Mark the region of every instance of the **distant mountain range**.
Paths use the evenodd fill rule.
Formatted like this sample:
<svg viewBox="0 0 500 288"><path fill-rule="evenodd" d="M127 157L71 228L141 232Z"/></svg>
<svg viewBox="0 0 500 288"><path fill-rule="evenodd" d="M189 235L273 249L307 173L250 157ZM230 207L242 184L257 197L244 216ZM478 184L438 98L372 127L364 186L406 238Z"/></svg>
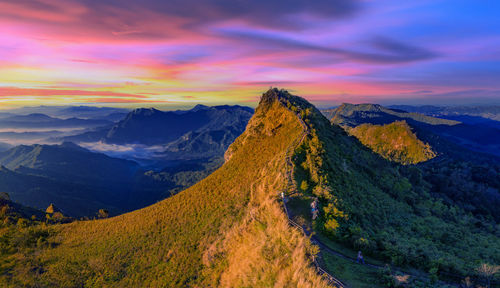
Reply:
<svg viewBox="0 0 500 288"><path fill-rule="evenodd" d="M103 154L91 152L73 143L64 143L60 145L33 145L29 146L21 145L0 153L0 164L12 170L21 171L34 175L44 176L56 179L64 179L71 176L73 182L84 182L90 180L100 182L107 182L122 181L122 179L130 179L139 168L137 163L128 160L112 158ZM75 181L78 177L82 179L81 181Z"/></svg>
<svg viewBox="0 0 500 288"><path fill-rule="evenodd" d="M391 108L412 112L421 113L426 115L444 118L452 117L457 116L469 116L493 120L496 121L500 121L500 106L491 105L485 106L437 106L427 105L421 106L399 105L393 105L388 107Z"/></svg>
<svg viewBox="0 0 500 288"><path fill-rule="evenodd" d="M238 106L222 106L210 107L199 105L190 110L165 112L154 109L138 109L131 112L121 121L115 124L105 120L81 119L71 118L63 120L51 117L43 114L11 115L4 119L4 123L23 125L38 125L42 128L58 123L59 128L70 123L100 124L107 126L94 128L94 131L64 138L65 142L59 145L22 145L13 147L7 144L0 146L0 164L3 168L0 172L0 191L8 192L14 200L25 205L43 209L53 202L69 216L88 216L103 208L109 210L112 215L143 207L164 198L197 182L222 164L221 160L226 149L244 130L253 112L250 108ZM148 171L136 162L117 158L83 148L66 140L85 142L99 141L111 145L143 145L146 150L155 145L162 147L153 159L140 159L160 172ZM41 139L64 132L52 131L39 132L0 132L0 136L18 139L37 136Z"/></svg>
<svg viewBox="0 0 500 288"><path fill-rule="evenodd" d="M7 110L0 110L0 118L8 116L17 115L40 114L45 114L52 117L65 119L69 118L92 119L101 119L116 118L118 115L124 116L131 110L127 109L110 107L75 106L34 106L32 107L25 107Z"/></svg>
<svg viewBox="0 0 500 288"><path fill-rule="evenodd" d="M331 119L333 123L343 126L347 126L354 127L362 123L381 124L388 124L398 120L405 120L411 123L419 123L431 125L444 125L451 126L459 124L461 122L437 118L424 115L420 113L410 113L402 110L390 109L377 104L352 104L344 103L334 110Z"/></svg>
<svg viewBox="0 0 500 288"><path fill-rule="evenodd" d="M440 136L441 138L471 150L485 153L489 153L500 156L500 129L485 125L478 124L472 125L453 120L440 118L429 116L419 113L387 108L376 104L343 104L331 112L327 112L332 114L331 121L336 124L348 127L355 127L361 124L368 123L378 125L382 125L404 120L415 130L420 137L424 137L426 142L433 142L434 137L427 137L429 133ZM431 145L439 149L438 144Z"/></svg>
<svg viewBox="0 0 500 288"><path fill-rule="evenodd" d="M73 118L63 119L55 118L39 113L33 113L35 114L23 115L15 115L3 118L0 119L0 128L23 129L37 129L41 128L46 129L75 128L89 128L109 125L113 123L112 121L97 119L85 119Z"/></svg>
<svg viewBox="0 0 500 288"><path fill-rule="evenodd" d="M52 202L63 211L65 215L75 217L92 216L100 209L107 209L113 215L119 214L154 203L190 186L207 176L211 172L222 164L218 159L203 159L192 162L177 162L161 172L147 171L134 161L115 158L99 153L92 152L72 143L64 143L60 145L21 145L0 153L0 192L7 192L13 200L27 206L44 209Z"/></svg>
<svg viewBox="0 0 500 288"><path fill-rule="evenodd" d="M132 206L127 203L128 194L134 192L130 185L139 169L138 164L132 161L112 158L102 154L91 152L71 143L65 143L61 145L44 145L18 146L0 153L0 164L3 168L0 172L0 191L8 192L12 199L28 206L44 209L53 202L69 216L78 216L91 215L101 208L105 208L116 214L123 211Z"/></svg>
<svg viewBox="0 0 500 288"><path fill-rule="evenodd" d="M7 150L13 147L11 146L13 145L7 144L9 143L4 143L0 142L0 152L6 151Z"/></svg>
<svg viewBox="0 0 500 288"><path fill-rule="evenodd" d="M248 121L254 112L251 108L239 106L215 106L211 107L198 105L192 109L185 111L162 111L151 108L143 108L132 111L121 121L110 127L103 128L73 136L65 137L64 140L79 143L100 142L108 144L126 145L135 144L150 146L159 145L163 147L163 153L159 153L157 156L164 159L184 159L207 158L217 156L221 157L227 148L244 130Z"/></svg>

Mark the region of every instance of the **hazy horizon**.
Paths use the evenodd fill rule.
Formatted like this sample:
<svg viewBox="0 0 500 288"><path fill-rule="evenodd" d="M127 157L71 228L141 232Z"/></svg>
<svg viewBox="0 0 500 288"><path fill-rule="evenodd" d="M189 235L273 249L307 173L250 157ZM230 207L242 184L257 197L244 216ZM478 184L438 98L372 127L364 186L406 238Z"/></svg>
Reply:
<svg viewBox="0 0 500 288"><path fill-rule="evenodd" d="M6 107L0 107L0 112L4 112L22 109L33 109L45 107L51 108L82 107L105 108L111 108L126 109L130 110L142 108L152 108L163 111L184 110L192 109L197 105L213 106L230 105L244 106L254 108L257 106L258 102L250 104L228 103L198 103L194 102L187 105L160 105L143 104L145 105L137 104L132 106L116 104L107 104L109 105L86 103L78 103L62 105L30 105ZM346 101L337 103L327 104L311 101L319 109L328 109L337 107L344 103L353 104L378 104L384 106L395 106L404 105L418 107L426 106L447 107L458 107L462 106L469 107L495 107L500 106L500 102L488 103L451 103L447 104L445 103L435 103L431 102L425 103L401 102L387 102L383 101L379 102L352 102Z"/></svg>

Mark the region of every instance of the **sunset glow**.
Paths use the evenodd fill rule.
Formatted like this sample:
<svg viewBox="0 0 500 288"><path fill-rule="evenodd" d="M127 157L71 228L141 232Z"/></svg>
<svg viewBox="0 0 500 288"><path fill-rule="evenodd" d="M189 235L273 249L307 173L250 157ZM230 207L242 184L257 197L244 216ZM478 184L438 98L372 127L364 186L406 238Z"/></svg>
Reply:
<svg viewBox="0 0 500 288"><path fill-rule="evenodd" d="M174 107L194 105L194 103L255 105L260 93L270 86L279 86L304 96L320 106L329 106L344 102L446 104L500 102L500 55L498 51L500 26L497 18L500 5L495 1L418 1L411 4L404 1L316 1L312 4L287 5L285 1L270 1L248 6L234 3L222 5L220 1L123 1L111 6L112 1L83 1L66 0L0 1L0 108L30 105L59 105L74 104L135 107L142 106Z"/></svg>

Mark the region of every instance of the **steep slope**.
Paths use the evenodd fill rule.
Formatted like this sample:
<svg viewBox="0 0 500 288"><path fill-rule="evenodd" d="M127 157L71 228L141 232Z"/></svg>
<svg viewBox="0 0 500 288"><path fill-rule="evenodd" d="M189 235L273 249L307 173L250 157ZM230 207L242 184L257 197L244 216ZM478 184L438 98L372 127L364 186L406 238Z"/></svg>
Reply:
<svg viewBox="0 0 500 288"><path fill-rule="evenodd" d="M419 268L440 275L451 273L462 275L474 275L477 264L482 262L493 263L500 263L500 240L497 229L498 223L493 218L473 214L454 203L446 203L439 197L434 195L430 185L422 177L421 171L413 167L407 168L389 162L368 150L353 137L348 137L341 127L332 124L314 107L303 103L304 113L301 113L311 132L295 156L295 178L300 188L298 198L307 203L312 198L317 198L319 202L319 217L309 225L330 241L337 242L392 264ZM308 213L303 218L310 218Z"/></svg>
<svg viewBox="0 0 500 288"><path fill-rule="evenodd" d="M396 121L389 124L381 125L363 124L348 130L350 134L359 139L362 144L370 148L375 152L387 159L393 161L403 164L414 164L426 161L435 157L436 155L428 144L426 144L418 138L405 121Z"/></svg>
<svg viewBox="0 0 500 288"><path fill-rule="evenodd" d="M0 282L5 286L34 285L56 287L251 287L326 287L309 263L307 255L315 252L308 241L298 232L289 228L287 220L276 200L279 191L285 188L286 176L285 154L288 148L303 132L297 116L283 105L283 95L274 89L265 93L245 132L231 146L226 155L227 162L219 169L198 184L162 202L134 212L105 220L80 222L54 227L49 241L57 242L53 248L39 249L34 253L24 251L23 257L14 258L24 269L0 275Z"/></svg>

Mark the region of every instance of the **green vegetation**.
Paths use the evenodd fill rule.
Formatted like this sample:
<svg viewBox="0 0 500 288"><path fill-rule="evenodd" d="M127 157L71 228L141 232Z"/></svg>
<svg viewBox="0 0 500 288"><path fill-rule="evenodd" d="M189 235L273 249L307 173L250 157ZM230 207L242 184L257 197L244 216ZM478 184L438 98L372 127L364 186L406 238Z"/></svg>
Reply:
<svg viewBox="0 0 500 288"><path fill-rule="evenodd" d="M392 161L400 163L404 165L413 164L426 161L435 157L436 155L432 150L429 144L424 143L419 140L405 121L396 121L392 123L384 125L363 124L348 130L349 133L357 138L360 142L385 158Z"/></svg>
<svg viewBox="0 0 500 288"><path fill-rule="evenodd" d="M56 243L47 247L33 247L19 252L19 256L12 260L13 267L23 267L22 271L0 274L0 286L15 287L231 287L327 287L324 282L310 265L308 255L316 253L314 248L303 235L288 227L288 222L276 199L278 192L285 188L285 153L288 147L301 134L301 127L295 115L283 107L275 89L265 94L245 133L232 144L226 154L226 163L207 178L192 187L156 204L134 212L107 219L75 222L70 224L52 226L47 242Z"/></svg>
<svg viewBox="0 0 500 288"><path fill-rule="evenodd" d="M463 153L461 158L443 157L439 161L424 163L407 171L409 175L430 184L432 194L441 199L445 205L455 205L469 213L473 214L477 220L476 226L482 227L484 223L500 222L500 183L500 163L497 158L473 153Z"/></svg>
<svg viewBox="0 0 500 288"><path fill-rule="evenodd" d="M344 258L327 253L323 253L322 256L325 264L325 268L329 271L334 272L335 276L342 280L346 284L350 287L365 288L377 288L388 287L379 281L381 278L377 270L367 266L354 263Z"/></svg>
<svg viewBox="0 0 500 288"><path fill-rule="evenodd" d="M302 115L305 123L309 126L310 133L301 147L297 150L294 158L295 168L295 179L297 183L308 182L307 195L318 197L320 205L320 216L315 225L316 231L327 235L330 239L388 263L402 267L416 267L438 275L449 273L463 275L477 275L475 268L482 262L500 263L500 240L497 223L491 219L476 216L456 205L445 203L438 197L434 197L430 190L431 185L418 176L418 172L391 163L372 153L355 139L351 138L338 125L333 125L314 107L302 100L291 97L292 105L300 101L300 108L309 112Z"/></svg>
<svg viewBox="0 0 500 288"><path fill-rule="evenodd" d="M53 241L48 240L50 236L51 232L50 226L45 223L44 214L40 211L21 206L9 200L8 194L2 192L0 195L0 275L24 274L28 272L27 267L20 265L19 259L23 259L23 261L31 263L37 263L35 253L38 249L42 249L54 245ZM0 278L0 286L6 287L4 276Z"/></svg>
<svg viewBox="0 0 500 288"><path fill-rule="evenodd" d="M230 146L225 156L225 164L196 185L152 206L112 218L45 226L41 223L35 226L45 229L40 245L31 241L0 260L0 267L7 267L0 275L0 286L13 287L306 287L326 287L325 281L318 276L309 259L318 252L301 233L289 227L287 219L277 201L279 193L287 187L286 150L304 133L299 118L308 126L308 135L293 155L295 181L300 191L290 202L292 213L317 233L352 251L361 250L367 257L404 268L417 267L429 275L429 282L434 282L446 273L476 276L481 263L500 263L500 239L498 224L490 218L483 219L454 204L447 204L431 193L430 187L418 170L392 163L373 153L338 126L333 125L306 101L283 90L273 89L265 93L245 132ZM326 266L334 275L356 287L366 287L396 285L394 281L406 281L405 276L389 271L373 272L321 253ZM310 204L316 197L319 203L320 217L312 222L308 212ZM29 231L31 223L22 221L13 231ZM12 250L16 242L8 240L3 249ZM362 277L373 281L371 286Z"/></svg>

